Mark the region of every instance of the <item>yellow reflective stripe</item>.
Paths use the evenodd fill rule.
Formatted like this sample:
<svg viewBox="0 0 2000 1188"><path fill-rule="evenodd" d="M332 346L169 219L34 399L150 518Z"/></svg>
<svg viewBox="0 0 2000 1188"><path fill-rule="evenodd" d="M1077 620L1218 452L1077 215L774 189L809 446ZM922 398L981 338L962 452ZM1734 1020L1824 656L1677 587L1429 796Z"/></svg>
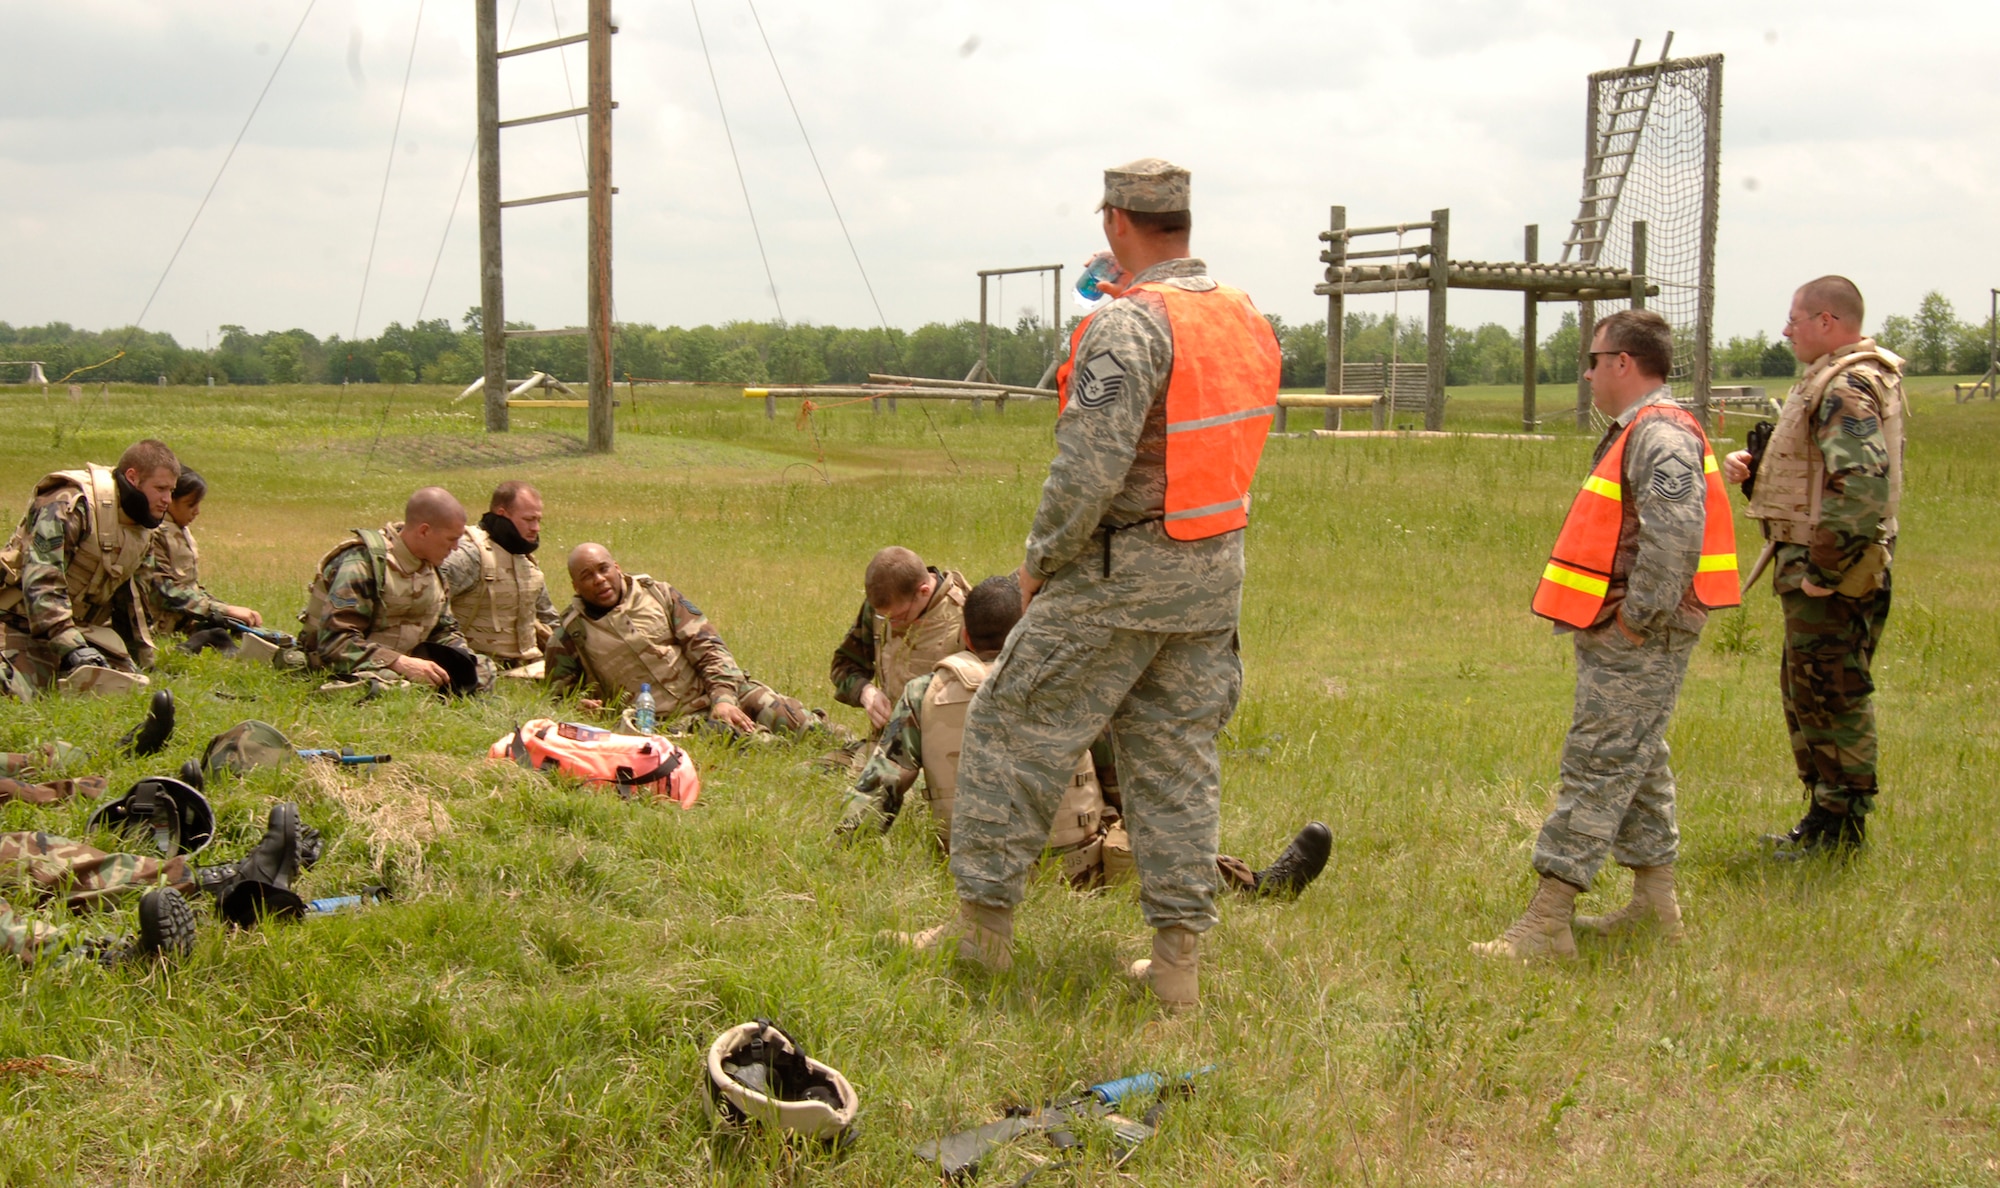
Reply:
<svg viewBox="0 0 2000 1188"><path fill-rule="evenodd" d="M1603 597L1608 592L1608 581L1568 569L1552 561L1545 567L1544 580L1573 589L1597 597Z"/></svg>
<svg viewBox="0 0 2000 1188"><path fill-rule="evenodd" d="M1739 568L1737 556L1733 553L1725 554L1701 555L1698 565L1697 573L1722 572L1736 572Z"/></svg>
<svg viewBox="0 0 2000 1188"><path fill-rule="evenodd" d="M1583 485L1583 490L1594 493L1609 499L1616 501L1622 500L1622 487L1620 483L1591 474L1585 481Z"/></svg>
<svg viewBox="0 0 2000 1188"><path fill-rule="evenodd" d="M1719 470L1718 464L1712 452L1704 454L1704 474L1715 473Z"/></svg>

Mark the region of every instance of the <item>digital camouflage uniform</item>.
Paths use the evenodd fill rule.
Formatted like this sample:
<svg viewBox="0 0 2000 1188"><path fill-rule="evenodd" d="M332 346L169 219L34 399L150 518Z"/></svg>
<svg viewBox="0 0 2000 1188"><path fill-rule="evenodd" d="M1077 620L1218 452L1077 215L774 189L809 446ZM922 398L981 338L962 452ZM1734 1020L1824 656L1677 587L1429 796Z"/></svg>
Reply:
<svg viewBox="0 0 2000 1188"><path fill-rule="evenodd" d="M612 703L638 695L642 683L650 683L660 723L711 721L714 708L735 704L758 725L774 732L795 735L822 723L822 715L746 676L703 613L674 588L645 574L626 575L623 593L617 605L600 611L575 597L564 613L547 650L546 680L555 693L584 692Z"/></svg>
<svg viewBox="0 0 2000 1188"><path fill-rule="evenodd" d="M513 554L479 526L469 526L455 549L437 567L455 618L473 649L491 658L499 668L512 668L543 659L542 648L556 628L559 619L539 567L530 554Z"/></svg>
<svg viewBox="0 0 2000 1188"><path fill-rule="evenodd" d="M0 885L26 889L42 902L60 899L71 912L85 912L164 884L189 895L194 891L193 869L182 855L168 859L124 854L110 854L60 836L36 832L0 833ZM69 939L66 928L35 918L0 899L0 949L28 965Z"/></svg>
<svg viewBox="0 0 2000 1188"><path fill-rule="evenodd" d="M1809 437L1820 456L1817 524L1809 525L1810 543L1778 542L1774 557L1774 589L1780 598L1786 626L1780 676L1783 706L1798 775L1816 803L1833 812L1866 816L1877 794L1877 733L1873 704L1872 658L1882 636L1892 600L1889 560L1895 546L1895 506L1900 496L1901 458L1891 459L1890 409L1900 423L1903 406L1899 371L1873 359L1847 365L1827 386L1816 407L1800 411L1810 419ZM1859 583L1876 588L1817 597L1802 592L1803 581L1834 591L1850 578L1876 544L1880 577ZM1809 393L1820 373L1854 353L1877 349L1865 339L1813 361L1787 400ZM1759 516L1765 501L1754 499L1749 513ZM1757 489L1762 496L1766 476L1760 474Z"/></svg>
<svg viewBox="0 0 2000 1188"><path fill-rule="evenodd" d="M137 584L153 530L138 525L116 510L115 552L105 553L97 531L98 506L78 480L79 472L61 472L43 478L0 563L0 682L8 693L24 701L56 684L62 658L87 643L100 649L111 666L126 673L151 668L155 652ZM96 595L72 574L73 563L106 577L124 575L114 582L92 581ZM89 471L111 481L108 471L94 467Z"/></svg>
<svg viewBox="0 0 2000 1188"><path fill-rule="evenodd" d="M390 680L401 680L390 665L423 644L470 650L447 606L442 583L433 567L417 559L401 539L402 524L393 522L382 528L379 539L385 544L384 572L393 596L383 597L369 541L358 532L323 558L317 576L308 590L308 607L299 616L302 627L297 639L310 668L343 677L374 675ZM495 676L490 659L477 655L479 689L489 689Z"/></svg>
<svg viewBox="0 0 2000 1188"><path fill-rule="evenodd" d="M199 553L190 530L168 519L154 532L143 587L151 623L161 631L184 634L223 625L223 603L204 589L199 578Z"/></svg>
<svg viewBox="0 0 2000 1188"><path fill-rule="evenodd" d="M1011 909L1049 834L1052 814L1079 756L1107 729L1112 739L1144 915L1153 928L1203 932L1216 923L1219 763L1214 738L1235 710L1242 682L1236 635L1244 568L1242 531L1191 541L1173 541L1162 528L1166 490L1166 391L1175 349L1163 298L1138 290L1099 309L1077 346L1068 401L1056 424L1056 451L1027 542L1026 566L1047 580L1012 633L970 709L954 814L952 868L961 902ZM1199 292L1217 288L1201 259L1181 258L1149 267L1133 283L1162 282Z"/></svg>
<svg viewBox="0 0 2000 1188"><path fill-rule="evenodd" d="M936 662L960 649L964 599L971 588L959 572L929 567L936 586L923 612L906 628L898 631L864 599L853 622L834 655L830 673L838 703L861 708L863 691L871 682L887 696L895 698L909 680L929 673Z"/></svg>
<svg viewBox="0 0 2000 1188"><path fill-rule="evenodd" d="M1674 781L1664 734L1706 613L1691 589L1701 554L1706 514L1703 443L1683 418L1655 414L1633 422L1643 407L1671 402L1670 390L1662 386L1633 405L1610 426L1592 457L1593 469L1630 425L1623 459L1622 524L1605 602L1592 629L1573 632L1577 674L1573 719L1562 751L1558 803L1539 833L1532 860L1535 871L1587 891L1607 855L1629 868L1675 864L1678 847ZM1626 625L1646 640L1631 644L1612 619L1621 612Z"/></svg>

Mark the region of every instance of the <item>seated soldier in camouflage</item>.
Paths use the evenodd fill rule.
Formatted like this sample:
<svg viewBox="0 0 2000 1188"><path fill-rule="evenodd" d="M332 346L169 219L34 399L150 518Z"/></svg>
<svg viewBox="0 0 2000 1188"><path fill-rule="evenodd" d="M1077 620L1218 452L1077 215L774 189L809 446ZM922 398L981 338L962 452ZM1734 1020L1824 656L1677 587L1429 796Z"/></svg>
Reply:
<svg viewBox="0 0 2000 1188"><path fill-rule="evenodd" d="M508 480L493 490L488 509L477 525L468 526L460 542L438 568L450 598L450 610L473 649L491 660L502 674L522 679L537 679L543 675L543 650L557 623L558 615L548 594L543 572L533 556L539 544L544 504L538 490L522 480Z"/></svg>
<svg viewBox="0 0 2000 1188"><path fill-rule="evenodd" d="M202 586L199 573L199 553L189 528L199 515L208 489L201 474L184 467L181 471L163 522L152 536L148 576L143 590L151 623L159 631L190 636L202 631L226 627L225 620L235 620L253 627L263 626L260 613L249 607L222 603Z"/></svg>
<svg viewBox="0 0 2000 1188"><path fill-rule="evenodd" d="M1008 635L1022 614L1019 589L1010 575L985 579L965 598L958 650L906 684L875 750L850 793L837 833L847 835L869 825L886 833L920 772L940 847L948 853L957 770L968 704L996 661ZM1101 738L1082 759L1052 823L1047 850L1061 857L1066 877L1076 886L1089 886L1131 870L1129 848L1121 845L1116 773L1109 740ZM1310 822L1271 866L1257 872L1235 856L1217 855L1217 869L1222 885L1251 896L1296 896L1322 872L1330 851L1331 833L1321 822Z"/></svg>
<svg viewBox="0 0 2000 1188"><path fill-rule="evenodd" d="M402 522L389 522L382 530L358 529L323 557L309 592L298 641L310 668L354 681L403 679L454 693L484 692L491 689L495 674L491 662L471 651L448 609L445 589L436 568L454 549L467 523L464 508L442 487L424 487L410 495Z"/></svg>
<svg viewBox="0 0 2000 1188"><path fill-rule="evenodd" d="M53 472L38 480L27 512L0 557L0 689L22 700L60 685L73 691L130 689L148 684L141 671L152 667L154 649L138 585L153 533L165 516L181 467L171 449L159 441L143 440L128 448L113 469L89 463L81 470Z"/></svg>
<svg viewBox="0 0 2000 1188"><path fill-rule="evenodd" d="M642 685L650 685L658 719L663 723L685 718L714 724L742 736L767 730L796 736L814 727L826 728L825 715L746 677L717 633L697 607L669 585L642 574L627 576L603 545L588 543L576 546L567 557L575 597L564 613L548 649L546 680L556 693L582 692L581 705L591 710L639 695Z"/></svg>
<svg viewBox="0 0 2000 1188"><path fill-rule="evenodd" d="M917 553L896 545L878 550L864 573L864 601L834 656L830 670L837 701L865 710L873 730L880 731L889 719L895 699L910 679L928 673L938 661L958 649L964 602L970 587L959 572L928 567Z"/></svg>

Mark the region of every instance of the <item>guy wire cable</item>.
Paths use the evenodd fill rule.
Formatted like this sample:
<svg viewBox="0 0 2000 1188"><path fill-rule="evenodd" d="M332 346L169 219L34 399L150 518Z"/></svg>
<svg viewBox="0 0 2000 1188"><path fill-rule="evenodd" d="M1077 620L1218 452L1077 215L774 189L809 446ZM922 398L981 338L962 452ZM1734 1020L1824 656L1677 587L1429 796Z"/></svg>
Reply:
<svg viewBox="0 0 2000 1188"><path fill-rule="evenodd" d="M420 30L425 0L419 0L396 115L392 128L391 140L363 272L353 325L350 335L349 357L351 361L352 342L358 337L358 330L379 233L394 162ZM346 377L344 368L343 389Z"/></svg>
<svg viewBox="0 0 2000 1188"><path fill-rule="evenodd" d="M700 20L697 0L689 0L702 50L717 101L725 133L746 205L774 304L777 308L780 325L784 325L786 321L769 261L733 137L712 59Z"/></svg>

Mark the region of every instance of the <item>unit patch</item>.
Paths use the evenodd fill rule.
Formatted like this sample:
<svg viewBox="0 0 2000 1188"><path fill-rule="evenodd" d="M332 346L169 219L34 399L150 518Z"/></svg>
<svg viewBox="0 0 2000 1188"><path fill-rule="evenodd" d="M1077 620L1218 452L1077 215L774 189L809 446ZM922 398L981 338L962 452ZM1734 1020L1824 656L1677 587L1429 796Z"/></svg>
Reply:
<svg viewBox="0 0 2000 1188"><path fill-rule="evenodd" d="M1126 370L1110 351L1100 351L1089 358L1074 374L1072 381L1072 399L1083 408L1094 409L1110 404L1121 395L1126 376Z"/></svg>
<svg viewBox="0 0 2000 1188"><path fill-rule="evenodd" d="M1864 439L1873 437L1879 429L1879 419L1874 416L1857 417L1853 416L1842 416L1841 423L1843 432L1852 437Z"/></svg>
<svg viewBox="0 0 2000 1188"><path fill-rule="evenodd" d="M1661 499L1672 502L1679 502L1688 498L1695 491L1696 473L1686 462L1678 458L1669 457L1661 461L1654 470L1650 482L1652 492Z"/></svg>

